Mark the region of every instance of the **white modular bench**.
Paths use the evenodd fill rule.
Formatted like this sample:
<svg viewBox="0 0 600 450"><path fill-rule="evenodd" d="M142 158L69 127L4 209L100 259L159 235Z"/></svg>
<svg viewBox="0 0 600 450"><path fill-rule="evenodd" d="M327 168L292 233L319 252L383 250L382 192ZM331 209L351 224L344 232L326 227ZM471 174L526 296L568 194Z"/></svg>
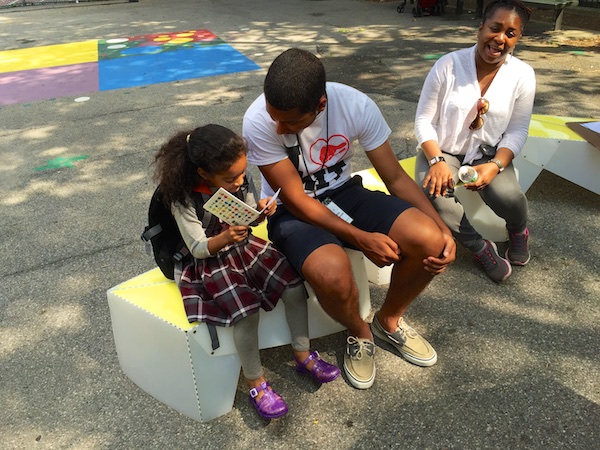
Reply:
<svg viewBox="0 0 600 450"><path fill-rule="evenodd" d="M134 383L153 397L192 419L205 422L225 414L232 409L241 367L233 340L233 328L217 327L220 347L213 351L208 328L205 323L188 323L181 296L174 282L165 278L160 271L156 268L109 289L107 295L114 337L119 363L123 371ZM269 312L260 311L259 344L261 349L290 344L291 338L285 317L284 304L280 301L274 310ZM332 319L322 310L311 288L307 285L310 296L308 300L309 316L309 335L312 339L342 331L344 327ZM359 291L360 313L364 319L371 311L370 295L363 254L357 251L346 249L352 264L353 274Z"/></svg>
<svg viewBox="0 0 600 450"><path fill-rule="evenodd" d="M529 130L529 137L521 153L514 161L514 166L519 169L520 176L519 180L523 190L527 191L542 171L546 170L595 193L600 195L600 150L592 145L565 124L572 122L584 122L594 119L541 115L533 114Z"/></svg>

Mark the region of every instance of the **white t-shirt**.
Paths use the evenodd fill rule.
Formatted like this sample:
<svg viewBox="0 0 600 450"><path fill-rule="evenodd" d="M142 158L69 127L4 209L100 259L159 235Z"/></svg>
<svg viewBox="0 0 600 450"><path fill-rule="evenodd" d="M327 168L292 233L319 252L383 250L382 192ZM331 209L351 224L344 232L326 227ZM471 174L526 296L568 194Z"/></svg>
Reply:
<svg viewBox="0 0 600 450"><path fill-rule="evenodd" d="M436 140L443 152L456 155L465 155L464 163L468 164L482 156L478 148L480 144L496 145L509 148L516 157L524 146L528 135L528 129L532 112L536 86L535 74L531 66L511 55L507 56L484 96L489 102L489 110L484 116L484 125L479 130L470 130L469 126L477 114L477 100L481 97L480 88L477 78L475 60L476 46L448 53L435 63L424 83L417 107L415 123L415 133L419 144L429 140Z"/></svg>
<svg viewBox="0 0 600 450"><path fill-rule="evenodd" d="M385 143L391 133L390 129L375 102L365 94L351 87L342 84L329 82L326 86L327 98L326 108L318 114L313 123L297 135L293 134L279 135L276 131L276 124L267 112L264 94L258 97L246 112L243 121L243 136L247 142L249 163L261 166L275 163L289 157L298 169L307 195L316 196L341 185L349 179L352 173L351 160L354 153L353 141L358 141L365 151L371 151ZM262 198L273 195L273 189L262 177Z"/></svg>

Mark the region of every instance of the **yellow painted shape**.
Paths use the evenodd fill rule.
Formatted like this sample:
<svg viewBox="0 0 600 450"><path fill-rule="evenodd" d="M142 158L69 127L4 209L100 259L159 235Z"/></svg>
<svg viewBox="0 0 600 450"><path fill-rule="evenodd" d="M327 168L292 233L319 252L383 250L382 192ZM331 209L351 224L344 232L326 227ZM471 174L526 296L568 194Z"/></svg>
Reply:
<svg viewBox="0 0 600 450"><path fill-rule="evenodd" d="M132 279L118 286L112 290L114 294L179 328L185 331L192 329L198 323L189 323L185 311L181 295L178 288L174 282L165 278L160 271L161 270L157 268ZM155 283L156 280L162 280L162 282Z"/></svg>
<svg viewBox="0 0 600 450"><path fill-rule="evenodd" d="M585 140L578 134L566 125L567 122L581 122L592 121L596 119L588 118L568 117L532 114L532 117L529 128L529 136L536 137L558 139L580 141Z"/></svg>
<svg viewBox="0 0 600 450"><path fill-rule="evenodd" d="M385 185L374 168L372 168L361 171L354 173L363 177L363 185L367 188L371 190L378 190L387 193L389 193ZM409 176L414 179L415 173L416 157L411 157L399 161L399 163Z"/></svg>
<svg viewBox="0 0 600 450"><path fill-rule="evenodd" d="M252 228L252 234L254 234L254 236L258 237L266 241L269 241L268 236L267 224L267 220L266 220L262 222L257 226L253 227Z"/></svg>
<svg viewBox="0 0 600 450"><path fill-rule="evenodd" d="M135 277L116 286L116 288L121 289L125 289L129 288L142 286L146 285L162 283L168 283L172 280L167 279L162 273L158 267Z"/></svg>
<svg viewBox="0 0 600 450"><path fill-rule="evenodd" d="M0 73L12 72L26 70L61 66L94 62L98 62L98 44L96 40L90 40L81 42L37 47L24 49L12 50L0 52Z"/></svg>

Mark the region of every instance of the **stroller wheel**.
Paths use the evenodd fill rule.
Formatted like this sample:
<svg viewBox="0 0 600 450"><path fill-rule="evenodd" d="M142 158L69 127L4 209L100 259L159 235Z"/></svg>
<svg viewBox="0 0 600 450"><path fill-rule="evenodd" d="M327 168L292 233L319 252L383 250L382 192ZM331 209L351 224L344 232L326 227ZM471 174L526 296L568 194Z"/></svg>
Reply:
<svg viewBox="0 0 600 450"><path fill-rule="evenodd" d="M422 12L420 7L413 7L413 17L420 17L422 16Z"/></svg>
<svg viewBox="0 0 600 450"><path fill-rule="evenodd" d="M404 6L402 5L403 6L398 6L397 8L397 12L400 13L402 13L404 10Z"/></svg>

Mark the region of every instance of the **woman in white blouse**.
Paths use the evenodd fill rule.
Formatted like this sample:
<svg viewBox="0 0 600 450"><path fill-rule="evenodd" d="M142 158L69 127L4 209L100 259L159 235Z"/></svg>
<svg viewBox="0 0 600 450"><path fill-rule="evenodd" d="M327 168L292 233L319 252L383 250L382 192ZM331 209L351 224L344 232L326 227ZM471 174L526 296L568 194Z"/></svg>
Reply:
<svg viewBox="0 0 600 450"><path fill-rule="evenodd" d="M476 46L448 53L437 61L426 78L417 108L415 130L420 149L417 158L416 175L425 192L458 241L474 254L492 280L500 283L511 274L511 265L525 265L529 260L527 217L528 213L527 200L520 187L511 161L519 154L525 143L532 111L536 84L534 71L530 66L512 55L514 49L530 16L531 10L518 0L495 0L487 5L478 32ZM454 186L458 181L458 171L461 165L473 165L477 172L477 180L465 184L468 189L477 191L495 213L506 220L510 242L503 259L499 254L495 243L484 239L471 225L465 215L463 207L452 194Z"/></svg>

